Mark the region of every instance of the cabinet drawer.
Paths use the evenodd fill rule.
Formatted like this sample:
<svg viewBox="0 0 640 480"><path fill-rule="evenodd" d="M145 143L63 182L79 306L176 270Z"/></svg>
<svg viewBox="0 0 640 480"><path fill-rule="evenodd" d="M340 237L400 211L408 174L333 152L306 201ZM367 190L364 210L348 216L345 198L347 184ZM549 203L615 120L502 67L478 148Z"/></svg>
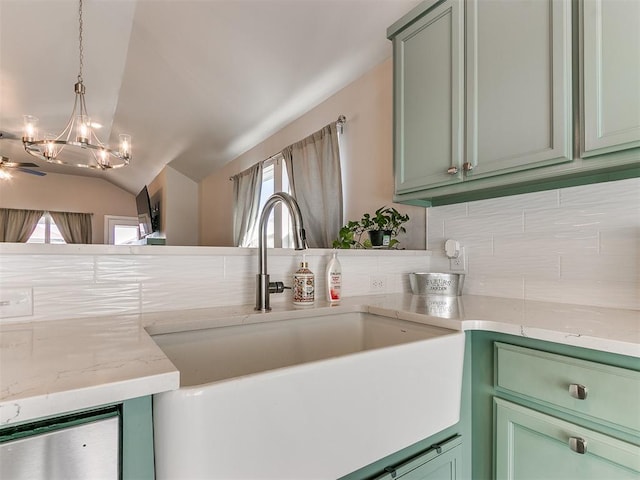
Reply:
<svg viewBox="0 0 640 480"><path fill-rule="evenodd" d="M634 433L640 431L640 372L521 347L495 342L495 390L517 395L590 420L610 424L620 429ZM575 398L580 395L577 385L586 387L586 399Z"/></svg>

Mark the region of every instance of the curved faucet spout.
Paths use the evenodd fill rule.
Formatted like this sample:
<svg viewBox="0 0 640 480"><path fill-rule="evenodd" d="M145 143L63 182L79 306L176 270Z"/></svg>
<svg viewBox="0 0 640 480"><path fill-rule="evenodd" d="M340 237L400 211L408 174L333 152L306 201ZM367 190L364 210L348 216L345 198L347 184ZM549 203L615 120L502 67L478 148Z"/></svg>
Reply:
<svg viewBox="0 0 640 480"><path fill-rule="evenodd" d="M271 287L267 270L267 252L266 248L267 236L267 226L269 215L277 203L281 203L286 206L290 213L293 225L294 231L293 241L295 250L302 250L307 248L305 234L302 217L299 207L295 199L290 195L284 192L276 192L268 198L262 211L259 220L259 244L258 248L259 264L259 272L256 277L256 305L255 310L262 311L270 311L269 298Z"/></svg>

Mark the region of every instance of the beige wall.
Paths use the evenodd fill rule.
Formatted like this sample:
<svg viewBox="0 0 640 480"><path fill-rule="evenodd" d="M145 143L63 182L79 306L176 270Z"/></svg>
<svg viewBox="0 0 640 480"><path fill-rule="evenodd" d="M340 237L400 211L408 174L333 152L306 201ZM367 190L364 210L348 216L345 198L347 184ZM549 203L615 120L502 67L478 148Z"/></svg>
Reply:
<svg viewBox="0 0 640 480"><path fill-rule="evenodd" d="M304 115L202 181L199 188L200 214L200 245L232 246L233 187L229 177L268 157L335 120L342 114L348 117L342 142L345 220L357 220L366 212L371 212L383 205L390 205L393 193L392 90L392 60L388 59ZM410 215L411 219L408 225L408 235L401 239L402 247L410 249L425 249L425 208L394 205L397 209Z"/></svg>
<svg viewBox="0 0 640 480"><path fill-rule="evenodd" d="M193 246L198 245L198 184L169 166L165 167L148 186L152 206L160 203L160 221L161 235L165 237L167 245Z"/></svg>
<svg viewBox="0 0 640 480"><path fill-rule="evenodd" d="M15 172L10 180L0 180L0 207L23 209L37 209L86 213L93 213L92 223L93 243L100 244L104 243L104 216L108 215L137 217L135 196L103 179L91 177L50 173L43 177Z"/></svg>

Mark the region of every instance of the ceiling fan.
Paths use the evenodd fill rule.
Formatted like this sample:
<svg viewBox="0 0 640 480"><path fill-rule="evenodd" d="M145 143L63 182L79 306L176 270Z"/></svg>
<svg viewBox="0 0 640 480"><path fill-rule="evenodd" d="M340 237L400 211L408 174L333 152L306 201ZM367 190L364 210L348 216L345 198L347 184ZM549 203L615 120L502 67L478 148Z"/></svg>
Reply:
<svg viewBox="0 0 640 480"><path fill-rule="evenodd" d="M9 158L0 155L0 177L2 177L1 173L4 172L8 173L7 170L12 169L21 172L39 176L45 176L46 173L30 169L33 168L39 168L38 164L27 162L11 162Z"/></svg>

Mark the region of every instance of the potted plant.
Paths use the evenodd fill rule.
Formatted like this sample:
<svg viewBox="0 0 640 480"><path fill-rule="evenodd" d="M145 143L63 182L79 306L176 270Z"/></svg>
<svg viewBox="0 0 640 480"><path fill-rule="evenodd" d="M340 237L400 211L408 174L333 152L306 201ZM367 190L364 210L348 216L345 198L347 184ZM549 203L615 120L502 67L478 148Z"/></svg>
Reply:
<svg viewBox="0 0 640 480"><path fill-rule="evenodd" d="M372 216L366 213L361 220L362 225L368 229L372 246L385 246L392 249L399 241L395 238L398 234L407 232L403 225L409 220L409 216L400 214L395 208L383 206L376 210Z"/></svg>
<svg viewBox="0 0 640 480"><path fill-rule="evenodd" d="M409 216L400 214L395 208L383 206L376 210L373 215L365 213L359 221L350 221L340 229L338 238L333 243L333 248L367 248L378 247L395 248L399 242L396 237L400 233L407 232L403 224L409 220ZM362 240L362 235L368 231L369 239Z"/></svg>

